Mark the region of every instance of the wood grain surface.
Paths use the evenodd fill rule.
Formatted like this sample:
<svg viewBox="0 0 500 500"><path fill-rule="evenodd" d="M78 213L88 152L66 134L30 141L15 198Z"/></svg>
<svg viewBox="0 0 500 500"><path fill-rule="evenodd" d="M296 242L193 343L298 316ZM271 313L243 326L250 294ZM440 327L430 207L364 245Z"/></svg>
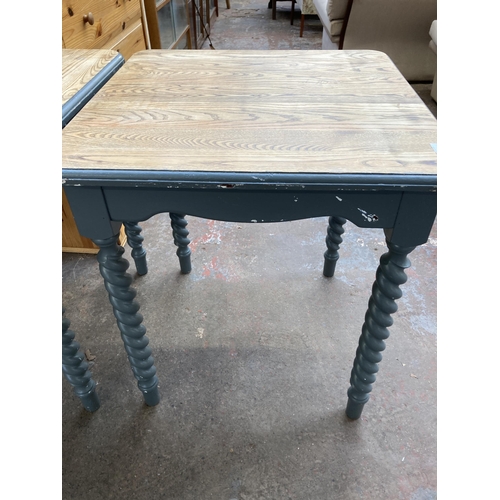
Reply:
<svg viewBox="0 0 500 500"><path fill-rule="evenodd" d="M97 74L119 53L115 50L101 49L62 49L62 106L66 102Z"/></svg>
<svg viewBox="0 0 500 500"><path fill-rule="evenodd" d="M131 25L141 19L141 6L139 0L62 0L62 37L65 48L83 48L96 49L114 46L116 38L121 38L127 34ZM93 26L83 21L83 16L91 12L95 20Z"/></svg>
<svg viewBox="0 0 500 500"><path fill-rule="evenodd" d="M431 144L437 142L435 118L385 54L373 51L177 51L150 50L136 53L63 131L63 169L113 169L236 172L351 173L437 174L436 154Z"/></svg>

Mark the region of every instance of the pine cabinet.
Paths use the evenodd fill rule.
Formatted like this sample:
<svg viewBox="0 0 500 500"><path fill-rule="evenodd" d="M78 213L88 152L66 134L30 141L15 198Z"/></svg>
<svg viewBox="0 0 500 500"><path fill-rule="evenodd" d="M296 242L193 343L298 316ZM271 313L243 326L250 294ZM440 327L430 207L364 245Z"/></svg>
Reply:
<svg viewBox="0 0 500 500"><path fill-rule="evenodd" d="M146 49L146 42L143 28L141 2L140 0L62 0L62 40L63 48L72 49L111 49L120 52L126 60L135 52Z"/></svg>

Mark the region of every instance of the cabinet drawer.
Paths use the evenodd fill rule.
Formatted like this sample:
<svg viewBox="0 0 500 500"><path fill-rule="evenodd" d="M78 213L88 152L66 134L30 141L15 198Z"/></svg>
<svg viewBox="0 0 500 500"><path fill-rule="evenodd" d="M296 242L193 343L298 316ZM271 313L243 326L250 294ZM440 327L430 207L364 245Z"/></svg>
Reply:
<svg viewBox="0 0 500 500"><path fill-rule="evenodd" d="M62 32L63 44L65 48L97 48L108 47L113 44L129 31L132 24L141 19L141 9L139 0L62 0ZM84 16L91 14L93 18L93 25L84 21Z"/></svg>
<svg viewBox="0 0 500 500"><path fill-rule="evenodd" d="M141 50L145 50L146 48L142 23L139 19L134 24L126 34L125 32L123 38L118 39L115 44L109 48L121 53L125 60L127 60L135 53Z"/></svg>

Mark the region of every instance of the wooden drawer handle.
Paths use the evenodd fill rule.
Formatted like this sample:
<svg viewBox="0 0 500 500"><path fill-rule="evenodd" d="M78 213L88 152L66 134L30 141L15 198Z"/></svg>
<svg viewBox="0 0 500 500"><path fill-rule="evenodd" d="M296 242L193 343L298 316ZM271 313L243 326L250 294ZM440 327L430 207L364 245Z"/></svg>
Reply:
<svg viewBox="0 0 500 500"><path fill-rule="evenodd" d="M94 25L94 17L92 13L90 11L89 13L84 15L83 18L84 24L88 22L90 25Z"/></svg>

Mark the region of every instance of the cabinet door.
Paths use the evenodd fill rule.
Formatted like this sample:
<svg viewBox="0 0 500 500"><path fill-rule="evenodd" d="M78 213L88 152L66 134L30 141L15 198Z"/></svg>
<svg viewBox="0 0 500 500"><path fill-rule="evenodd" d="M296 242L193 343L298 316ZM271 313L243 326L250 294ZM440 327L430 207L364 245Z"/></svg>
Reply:
<svg viewBox="0 0 500 500"><path fill-rule="evenodd" d="M191 28L193 40L196 45L196 48L201 48L204 42L210 34L211 26L215 21L216 16L215 1L213 0L188 0L188 10L191 15Z"/></svg>
<svg viewBox="0 0 500 500"><path fill-rule="evenodd" d="M189 33L189 22L187 2L186 0L171 0L174 26L176 40L174 49L184 49L191 48Z"/></svg>
<svg viewBox="0 0 500 500"><path fill-rule="evenodd" d="M157 10L158 27L160 40L160 48L165 49L169 49L174 43L176 39L175 34L175 28L172 7L172 2L168 1Z"/></svg>
<svg viewBox="0 0 500 500"><path fill-rule="evenodd" d="M145 0L145 10L147 16L151 48L156 49L180 49L191 48L191 41L189 37L189 27L187 4L187 0Z"/></svg>

